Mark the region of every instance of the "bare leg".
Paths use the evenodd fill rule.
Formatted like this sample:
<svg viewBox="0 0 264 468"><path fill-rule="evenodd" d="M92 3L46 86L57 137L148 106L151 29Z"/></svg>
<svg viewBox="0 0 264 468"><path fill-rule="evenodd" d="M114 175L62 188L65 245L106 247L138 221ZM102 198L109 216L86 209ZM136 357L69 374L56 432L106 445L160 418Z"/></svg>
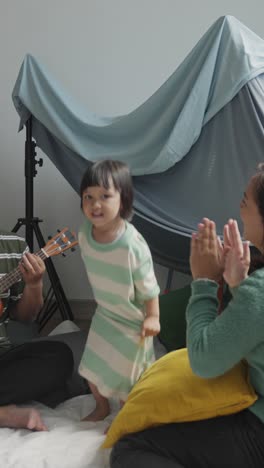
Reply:
<svg viewBox="0 0 264 468"><path fill-rule="evenodd" d="M46 431L48 430L46 426L43 422L39 413L36 409L32 408L20 408L14 405L4 406L0 407L0 427L15 428L21 428L38 431Z"/></svg>
<svg viewBox="0 0 264 468"><path fill-rule="evenodd" d="M109 415L110 411L110 408L108 399L102 396L98 391L97 387L93 384L89 382L89 386L95 399L96 403L96 407L88 416L83 419L83 421L92 421L94 422L102 420Z"/></svg>

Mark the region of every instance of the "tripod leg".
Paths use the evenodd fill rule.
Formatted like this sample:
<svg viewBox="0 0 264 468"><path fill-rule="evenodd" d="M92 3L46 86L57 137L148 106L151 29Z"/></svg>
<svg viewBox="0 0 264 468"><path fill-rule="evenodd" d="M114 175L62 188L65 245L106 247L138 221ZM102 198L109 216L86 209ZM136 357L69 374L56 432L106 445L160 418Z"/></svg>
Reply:
<svg viewBox="0 0 264 468"><path fill-rule="evenodd" d="M52 261L49 257L46 262L46 267L47 271L57 302L61 315L63 320L74 320L74 317L68 302L56 271ZM33 222L33 229L40 247L43 247L45 244L45 242L40 229L38 222Z"/></svg>
<svg viewBox="0 0 264 468"><path fill-rule="evenodd" d="M18 219L18 220L16 224L12 230L12 232L17 233L17 232L21 226L25 224L23 219L22 218Z"/></svg>
<svg viewBox="0 0 264 468"><path fill-rule="evenodd" d="M52 317L58 307L57 303L55 302L54 301L54 294L52 290L52 286L50 285L49 289L44 299L44 303L43 306L38 315L36 321L39 325L39 330L41 330L45 325L47 321L47 316L49 316L50 312Z"/></svg>
<svg viewBox="0 0 264 468"><path fill-rule="evenodd" d="M32 127L34 123L34 119L31 114L26 123L25 161L25 175L26 185L25 189L26 201L25 208L26 214L25 218L19 218L13 230L16 233L21 226L24 225L26 233L26 241L31 252L33 251L33 238L35 233L40 248L44 246L45 244L39 225L40 219L33 216L33 204L34 200L33 185L33 180L37 173L36 167L38 164L41 168L43 162L42 159L36 161L36 143L32 138ZM45 323L53 314L58 307L59 309L63 320L67 319L72 320L74 319L72 312L53 264L50 258L46 262L47 271L56 301L52 303L48 310L44 309L43 312L45 315Z"/></svg>

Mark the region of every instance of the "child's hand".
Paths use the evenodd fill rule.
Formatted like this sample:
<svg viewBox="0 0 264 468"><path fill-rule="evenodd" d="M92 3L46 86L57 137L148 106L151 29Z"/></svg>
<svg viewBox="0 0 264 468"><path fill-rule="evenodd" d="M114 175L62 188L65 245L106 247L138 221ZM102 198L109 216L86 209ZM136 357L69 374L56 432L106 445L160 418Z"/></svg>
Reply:
<svg viewBox="0 0 264 468"><path fill-rule="evenodd" d="M150 317L146 317L144 321L142 326L142 330L141 334L142 338L149 336L156 336L160 331L160 325L159 318L154 316L148 316Z"/></svg>

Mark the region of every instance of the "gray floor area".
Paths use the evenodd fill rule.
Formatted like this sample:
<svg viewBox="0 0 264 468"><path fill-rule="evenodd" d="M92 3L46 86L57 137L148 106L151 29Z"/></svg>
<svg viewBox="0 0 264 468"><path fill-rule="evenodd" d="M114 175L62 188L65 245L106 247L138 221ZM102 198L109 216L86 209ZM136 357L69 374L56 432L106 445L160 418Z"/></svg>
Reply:
<svg viewBox="0 0 264 468"><path fill-rule="evenodd" d="M68 301L74 316L74 322L81 330L85 330L88 332L90 325L92 317L94 313L96 307L96 303L92 300L86 301L82 301L77 300L73 301ZM50 334L54 328L62 322L62 319L59 311L57 310L55 314L51 318L41 332L41 336L46 336Z"/></svg>

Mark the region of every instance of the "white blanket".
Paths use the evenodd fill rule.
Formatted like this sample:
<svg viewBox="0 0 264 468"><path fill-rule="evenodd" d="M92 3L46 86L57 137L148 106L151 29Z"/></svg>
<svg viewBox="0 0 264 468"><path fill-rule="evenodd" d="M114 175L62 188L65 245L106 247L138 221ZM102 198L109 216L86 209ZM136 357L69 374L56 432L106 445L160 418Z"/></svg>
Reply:
<svg viewBox="0 0 264 468"><path fill-rule="evenodd" d="M94 406L94 398L90 395L86 395L71 399L60 405L56 409L52 409L34 402L33 406L39 409L45 423L49 427L49 432L33 432L26 430L0 429L0 468L105 468L109 467L109 460L110 450L101 449L100 447L104 439L104 432L111 422L117 411L117 407L113 403L111 415L103 421L98 423L84 422L79 421L93 410Z"/></svg>
<svg viewBox="0 0 264 468"><path fill-rule="evenodd" d="M74 398L63 403L54 410L38 403L29 404L39 410L49 430L48 432L33 432L26 430L0 429L0 468L109 468L109 460L110 450L100 448L105 436L104 433L117 413L118 409L117 403L111 401L111 414L104 421L95 423L80 421L94 409L95 401L91 394ZM73 323L62 322L52 334L69 332L75 330ZM154 344L156 359L166 354L166 350L156 337L154 337Z"/></svg>

